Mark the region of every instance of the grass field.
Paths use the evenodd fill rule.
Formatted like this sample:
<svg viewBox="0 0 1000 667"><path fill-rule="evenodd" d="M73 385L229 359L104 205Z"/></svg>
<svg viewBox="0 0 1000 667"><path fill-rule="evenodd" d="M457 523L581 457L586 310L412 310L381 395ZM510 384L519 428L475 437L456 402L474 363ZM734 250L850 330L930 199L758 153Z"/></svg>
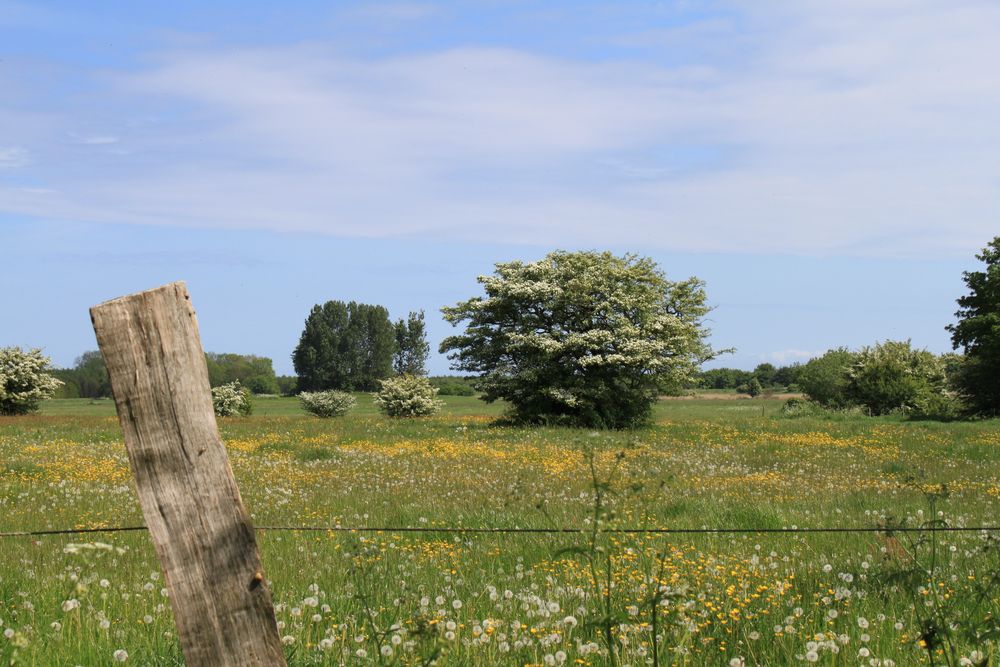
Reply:
<svg viewBox="0 0 1000 667"><path fill-rule="evenodd" d="M995 665L1000 595L989 578L1000 573L994 539L981 533L944 533L921 543L915 534L800 534L650 535L607 532L629 526L758 528L900 524L916 527L934 519L964 527L1000 523L1000 429L997 422L943 424L862 418L780 418L780 401L667 400L657 405L655 426L630 433L493 426L498 411L472 398L448 397L444 415L421 420L390 420L377 415L365 396L354 413L338 420L304 417L292 399L260 399L253 416L219 422L245 502L258 526L580 527L580 534L429 534L260 531L258 537L290 665L418 664L435 655L439 665L653 664L670 665L884 665L957 664L961 658ZM182 665L163 580L145 532L0 539L0 661L31 665L105 665L127 652L127 664ZM46 403L41 416L0 419L0 531L142 524L112 403L66 400ZM948 498L927 496L944 483Z"/></svg>

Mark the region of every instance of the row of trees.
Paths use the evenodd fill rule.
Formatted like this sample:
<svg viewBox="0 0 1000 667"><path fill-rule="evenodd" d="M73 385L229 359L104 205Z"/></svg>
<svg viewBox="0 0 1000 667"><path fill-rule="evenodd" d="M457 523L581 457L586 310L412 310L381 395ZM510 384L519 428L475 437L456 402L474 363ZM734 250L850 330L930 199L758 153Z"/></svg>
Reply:
<svg viewBox="0 0 1000 667"><path fill-rule="evenodd" d="M353 391L376 391L381 381L394 375L423 376L429 351L423 311L409 313L407 318L392 322L385 306L353 302L330 301L313 307L307 319L299 342L292 355L299 390L308 392L330 390Z"/></svg>
<svg viewBox="0 0 1000 667"><path fill-rule="evenodd" d="M698 374L693 384L687 388L708 389L730 389L742 391L748 388L755 382L763 389L777 389L782 388L791 390L796 388L802 365L798 363L779 367L766 362L760 364L751 371L727 367L704 370Z"/></svg>
<svg viewBox="0 0 1000 667"><path fill-rule="evenodd" d="M256 394L279 394L290 388L287 379L277 378L270 358L251 355L208 352L206 358L210 386L217 387L236 382ZM100 351L87 351L77 358L72 368L52 370L52 374L63 383L56 394L63 398L106 398L112 396L109 376Z"/></svg>

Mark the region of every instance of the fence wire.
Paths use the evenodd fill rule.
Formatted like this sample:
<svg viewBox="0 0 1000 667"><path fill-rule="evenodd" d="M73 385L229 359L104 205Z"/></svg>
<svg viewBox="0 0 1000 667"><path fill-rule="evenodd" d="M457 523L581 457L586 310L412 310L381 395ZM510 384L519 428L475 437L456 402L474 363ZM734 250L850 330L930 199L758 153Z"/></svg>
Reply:
<svg viewBox="0 0 1000 667"><path fill-rule="evenodd" d="M901 527L873 526L869 527L800 527L778 528L614 528L600 529L599 533L614 534L707 534L815 534L830 533L845 534L879 533L889 535L896 533L941 532L1000 532L1000 526L927 526L923 527L905 526ZM279 526L264 525L255 527L256 532L325 532L370 533L436 533L459 534L574 534L588 533L593 530L587 527L577 528L560 527L550 528L491 527L478 528L468 527L354 526ZM114 533L144 531L148 530L148 526L124 526L120 527L105 527L12 531L0 531L0 538L19 537L32 537L100 533Z"/></svg>

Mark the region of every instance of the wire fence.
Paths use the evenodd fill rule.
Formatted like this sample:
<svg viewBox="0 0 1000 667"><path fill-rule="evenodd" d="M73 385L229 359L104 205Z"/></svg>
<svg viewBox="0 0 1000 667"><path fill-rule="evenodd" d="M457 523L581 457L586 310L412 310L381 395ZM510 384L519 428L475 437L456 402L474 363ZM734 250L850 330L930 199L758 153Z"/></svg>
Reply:
<svg viewBox="0 0 1000 667"><path fill-rule="evenodd" d="M839 534L883 534L890 535L895 533L960 532L1000 532L1000 526L932 526L921 526L819 527L757 528L602 528L598 532L609 534L774 534L781 535L834 533ZM493 527L474 528L470 527L353 526L276 526L264 525L255 527L256 531L279 532L413 533L482 534L578 534L591 532L592 528L585 527L577 528L559 527L549 528ZM27 537L100 533L114 533L146 531L147 526L123 526L119 527L103 527L14 531L0 531L0 538Z"/></svg>

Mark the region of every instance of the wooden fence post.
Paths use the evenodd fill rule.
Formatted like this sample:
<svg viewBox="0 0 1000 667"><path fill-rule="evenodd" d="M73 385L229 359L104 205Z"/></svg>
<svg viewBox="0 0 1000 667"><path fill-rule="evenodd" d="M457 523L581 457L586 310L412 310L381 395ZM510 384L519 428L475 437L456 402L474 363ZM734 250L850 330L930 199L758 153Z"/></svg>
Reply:
<svg viewBox="0 0 1000 667"><path fill-rule="evenodd" d="M185 284L179 282L96 305L90 312L101 353L108 368L116 406L144 517L165 575L183 653L188 667L269 666L286 664L254 534L217 428L205 360L199 337L196 319Z"/></svg>

